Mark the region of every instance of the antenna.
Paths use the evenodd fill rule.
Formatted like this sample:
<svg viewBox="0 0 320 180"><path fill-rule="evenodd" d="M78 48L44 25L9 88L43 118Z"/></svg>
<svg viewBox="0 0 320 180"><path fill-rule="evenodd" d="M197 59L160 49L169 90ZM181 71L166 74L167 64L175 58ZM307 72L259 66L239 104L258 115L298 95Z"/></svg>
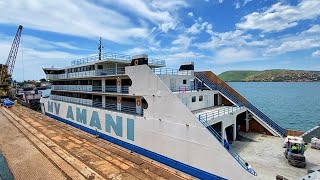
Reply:
<svg viewBox="0 0 320 180"><path fill-rule="evenodd" d="M102 50L104 47L102 43L102 39L100 36L98 48L99 52L99 60L101 60L102 52Z"/></svg>

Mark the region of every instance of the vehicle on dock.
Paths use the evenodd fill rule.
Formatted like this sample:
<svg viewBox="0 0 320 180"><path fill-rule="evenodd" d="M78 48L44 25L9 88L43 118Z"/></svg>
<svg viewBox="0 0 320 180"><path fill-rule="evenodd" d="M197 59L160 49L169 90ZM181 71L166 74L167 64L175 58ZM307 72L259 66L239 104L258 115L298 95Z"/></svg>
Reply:
<svg viewBox="0 0 320 180"><path fill-rule="evenodd" d="M14 102L8 99L4 100L1 104L1 106L3 106L7 108L12 108L10 107L14 106Z"/></svg>
<svg viewBox="0 0 320 180"><path fill-rule="evenodd" d="M306 159L304 155L305 150L306 150L304 141L302 139L292 138L293 139L288 139L285 152L284 153L285 157L288 159L288 163L293 166L303 168L307 167L306 166Z"/></svg>
<svg viewBox="0 0 320 180"><path fill-rule="evenodd" d="M41 109L44 114L126 148L132 151L153 159L200 179L216 179L220 178L233 179L253 179L257 174L253 168L246 167L246 162L233 150L232 145L226 146L224 142L231 142L236 140L238 131L242 130L283 137L286 130L273 121L211 71L195 71L195 63L182 64L179 69L165 68L166 64L164 60L152 59L145 54L133 56L111 53L101 53L101 43L99 55L72 61L71 66L62 68L52 67L43 69L52 86L50 97L42 97L40 101Z"/></svg>

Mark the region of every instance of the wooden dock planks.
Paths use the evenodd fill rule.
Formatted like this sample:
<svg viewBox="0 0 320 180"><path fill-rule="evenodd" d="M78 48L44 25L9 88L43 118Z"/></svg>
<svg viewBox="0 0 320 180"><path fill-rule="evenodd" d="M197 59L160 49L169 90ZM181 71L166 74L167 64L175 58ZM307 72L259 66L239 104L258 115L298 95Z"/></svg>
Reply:
<svg viewBox="0 0 320 180"><path fill-rule="evenodd" d="M45 155L56 166L63 172L68 179L153 179L194 179L187 175L161 164L106 141L98 139L91 135L73 127L65 124L24 107L15 107L10 110L1 108L1 113L8 119L30 139Z"/></svg>

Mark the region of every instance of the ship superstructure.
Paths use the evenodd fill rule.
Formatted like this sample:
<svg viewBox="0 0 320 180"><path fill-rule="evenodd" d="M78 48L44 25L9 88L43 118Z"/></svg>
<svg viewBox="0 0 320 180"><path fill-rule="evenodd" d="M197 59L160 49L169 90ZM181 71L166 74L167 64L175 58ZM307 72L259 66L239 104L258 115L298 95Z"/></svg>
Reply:
<svg viewBox="0 0 320 180"><path fill-rule="evenodd" d="M181 65L179 69L173 69L165 68L165 60L150 59L147 55L130 56L111 53L106 53L82 59L73 61L71 66L63 68L44 68L45 74L52 84L51 97L41 99L42 112L51 117L76 127L133 151L189 174L200 179L251 179L256 177L257 173L252 169L247 167L244 160L232 149L228 142L236 140L238 131L252 131L282 137L286 130L278 125L210 71L195 72L193 63Z"/></svg>

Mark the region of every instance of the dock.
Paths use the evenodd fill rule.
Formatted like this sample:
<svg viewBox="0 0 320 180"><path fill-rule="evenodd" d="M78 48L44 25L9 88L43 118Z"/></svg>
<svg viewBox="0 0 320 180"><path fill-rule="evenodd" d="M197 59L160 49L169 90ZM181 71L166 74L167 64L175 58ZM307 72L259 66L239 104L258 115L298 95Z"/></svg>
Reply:
<svg viewBox="0 0 320 180"><path fill-rule="evenodd" d="M15 179L52 179L56 180L61 179L128 179L132 180L137 179L172 179L176 180L191 179L195 179L190 176L140 155L75 128L46 116L40 113L21 106L17 106L8 109L3 107L0 108L0 149L6 160L9 168L12 174Z"/></svg>
<svg viewBox="0 0 320 180"><path fill-rule="evenodd" d="M257 179L261 180L270 179L275 179L276 176L279 175L283 176L290 180L293 179L298 179L302 177L307 175L308 170L318 170L320 167L320 150L312 149L309 144L307 149L304 154L306 158L307 166L304 168L300 168L289 165L287 160L284 155L285 148L283 148L283 145L285 138L276 137L272 136L254 133L242 133L243 141L235 141L231 146L238 152L241 157L245 158L248 163L257 170L258 174Z"/></svg>

